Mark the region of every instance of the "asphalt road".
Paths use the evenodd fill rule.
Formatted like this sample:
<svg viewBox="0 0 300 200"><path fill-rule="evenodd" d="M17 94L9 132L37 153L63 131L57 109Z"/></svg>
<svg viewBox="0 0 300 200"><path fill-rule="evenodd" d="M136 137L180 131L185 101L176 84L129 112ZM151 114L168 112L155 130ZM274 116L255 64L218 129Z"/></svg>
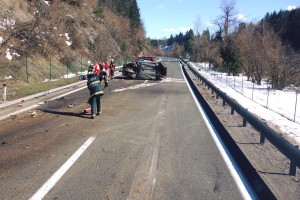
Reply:
<svg viewBox="0 0 300 200"><path fill-rule="evenodd" d="M109 87L105 89L102 114L94 119L82 112L87 106L88 90L84 89L59 99L47 102L37 108L34 118L28 112L0 122L0 199L27 199L31 197L49 199L138 199L243 199L222 158L197 108L184 79L178 62L166 62L168 69L168 78L161 81L129 80L115 79L109 82Z"/></svg>

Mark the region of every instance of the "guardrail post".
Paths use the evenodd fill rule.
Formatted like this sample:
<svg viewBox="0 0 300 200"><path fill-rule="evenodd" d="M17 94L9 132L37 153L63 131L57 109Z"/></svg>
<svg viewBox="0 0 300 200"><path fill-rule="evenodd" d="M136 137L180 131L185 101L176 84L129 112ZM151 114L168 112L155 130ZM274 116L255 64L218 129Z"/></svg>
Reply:
<svg viewBox="0 0 300 200"><path fill-rule="evenodd" d="M6 89L6 84L3 84L3 101L6 101L6 94L7 96Z"/></svg>
<svg viewBox="0 0 300 200"><path fill-rule="evenodd" d="M290 162L290 166L289 175L293 176L297 176L296 175L297 166L295 162L291 161Z"/></svg>
<svg viewBox="0 0 300 200"><path fill-rule="evenodd" d="M231 115L234 115L234 109L235 108L231 107Z"/></svg>
<svg viewBox="0 0 300 200"><path fill-rule="evenodd" d="M226 104L225 100L223 98L223 106L227 105Z"/></svg>
<svg viewBox="0 0 300 200"><path fill-rule="evenodd" d="M243 127L246 127L247 122L245 118L243 118Z"/></svg>
<svg viewBox="0 0 300 200"><path fill-rule="evenodd" d="M264 144L265 140L265 138L261 132L260 135L261 133L260 139L260 143L263 144Z"/></svg>

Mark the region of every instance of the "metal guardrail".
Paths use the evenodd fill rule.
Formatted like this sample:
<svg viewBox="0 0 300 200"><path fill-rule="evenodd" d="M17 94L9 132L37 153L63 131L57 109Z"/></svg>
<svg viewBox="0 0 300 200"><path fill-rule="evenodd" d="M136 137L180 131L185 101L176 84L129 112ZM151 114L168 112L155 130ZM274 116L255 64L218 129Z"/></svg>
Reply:
<svg viewBox="0 0 300 200"><path fill-rule="evenodd" d="M290 160L290 169L289 174L295 176L296 174L297 167L300 168L300 150L294 146L272 129L268 126L262 121L257 118L244 108L241 106L234 100L228 96L223 92L202 76L192 67L191 67L189 63L183 61L189 68L197 78L203 82L210 89L217 94L217 98L220 97L223 99L223 106L226 103L231 106L232 111L230 112L233 114L235 110L243 119L243 125L246 126L246 122L250 123L255 129L261 133L260 143L264 143L265 139L269 140L278 150Z"/></svg>

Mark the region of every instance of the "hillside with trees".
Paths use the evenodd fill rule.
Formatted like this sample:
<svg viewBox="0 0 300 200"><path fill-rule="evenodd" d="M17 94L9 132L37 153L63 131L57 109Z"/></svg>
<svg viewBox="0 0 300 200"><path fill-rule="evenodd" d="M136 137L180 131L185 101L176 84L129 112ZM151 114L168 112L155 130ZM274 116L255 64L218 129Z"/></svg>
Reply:
<svg viewBox="0 0 300 200"><path fill-rule="evenodd" d="M2 0L0 3L0 54L1 58L0 65L0 81L9 83L13 87L21 87L41 82L47 79L59 79L68 72L76 73L87 68L89 62L99 61L103 62L112 58L116 60L117 64L122 64L132 57L144 53L151 51L150 41L145 38L145 33L136 0L111 1L82 0L26 0L22 1L16 0ZM5 81L4 77L12 76L13 81Z"/></svg>
<svg viewBox="0 0 300 200"><path fill-rule="evenodd" d="M283 89L288 86L294 86L299 87L300 83L300 39L299 35L300 29L300 8L289 11L285 11L275 12L271 14L267 13L265 17L256 23L251 22L247 23L239 21L234 15L235 5L235 1L224 1L221 7L222 15L217 17L214 23L218 29L213 35L209 30L200 31L200 22L196 20L194 32L191 30L184 34L181 33L175 36L171 35L167 40L151 40L151 44L156 47L161 47L167 45L172 47L172 51L167 51L166 54L176 56L185 56L189 54L194 62L205 62L210 64L211 68L228 74L236 76L242 73L248 77L248 80L256 84L261 85L263 81L268 81L274 89Z"/></svg>
<svg viewBox="0 0 300 200"><path fill-rule="evenodd" d="M274 31L274 32L278 34L285 45L289 45L293 48L298 51L300 50L300 35L299 37L300 29L300 8L298 8L290 11L286 11L280 10L279 12L267 13L265 17L261 20L267 23Z"/></svg>

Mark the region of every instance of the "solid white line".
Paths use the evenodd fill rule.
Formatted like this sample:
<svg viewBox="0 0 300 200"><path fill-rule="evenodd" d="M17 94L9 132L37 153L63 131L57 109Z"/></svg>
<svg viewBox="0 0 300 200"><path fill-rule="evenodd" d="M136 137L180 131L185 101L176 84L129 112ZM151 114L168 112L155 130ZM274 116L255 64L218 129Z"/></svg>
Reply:
<svg viewBox="0 0 300 200"><path fill-rule="evenodd" d="M182 67L181 69L182 73L189 89L200 112L203 118L205 123L207 126L212 137L228 168L240 191L242 196L246 200L256 199L251 188L248 183L243 176L240 170L236 164L228 151L228 150L212 126L212 125L202 107L199 103L190 86L188 83L187 79L183 72Z"/></svg>
<svg viewBox="0 0 300 200"><path fill-rule="evenodd" d="M38 103L24 108L11 113L3 116L0 116L0 121L9 117L13 115L15 115L26 111L31 109L35 108L44 103L44 101L39 103ZM84 86L84 87L79 88L75 90L73 90L67 93L65 93L61 95L54 97L53 98L49 100L44 100L47 101L52 101L68 95L74 93L78 91L86 88L88 86Z"/></svg>
<svg viewBox="0 0 300 200"><path fill-rule="evenodd" d="M87 88L87 86L86 86L79 88L75 90L73 90L67 93L65 93L61 95L55 97L49 100L50 101L55 100L68 95L74 93L83 89Z"/></svg>
<svg viewBox="0 0 300 200"><path fill-rule="evenodd" d="M40 96L44 96L44 95L52 93L66 88L71 87L75 85L78 85L84 82L87 82L85 81L82 81L78 82L64 86L50 90L41 92L36 94L30 95L31 96L24 97L14 100L6 102L5 102L2 104L0 104L0 108L1 108L15 104L20 102L29 100Z"/></svg>
<svg viewBox="0 0 300 200"><path fill-rule="evenodd" d="M40 105L36 104L28 107L26 107L20 110L18 110L9 114L2 116L0 116L0 121L14 115L16 115L22 112L35 108L39 106Z"/></svg>
<svg viewBox="0 0 300 200"><path fill-rule="evenodd" d="M44 198L45 196L54 186L67 171L76 161L82 154L92 143L95 139L95 137L93 136L91 136L72 156L51 176L43 185L29 200L40 200Z"/></svg>

